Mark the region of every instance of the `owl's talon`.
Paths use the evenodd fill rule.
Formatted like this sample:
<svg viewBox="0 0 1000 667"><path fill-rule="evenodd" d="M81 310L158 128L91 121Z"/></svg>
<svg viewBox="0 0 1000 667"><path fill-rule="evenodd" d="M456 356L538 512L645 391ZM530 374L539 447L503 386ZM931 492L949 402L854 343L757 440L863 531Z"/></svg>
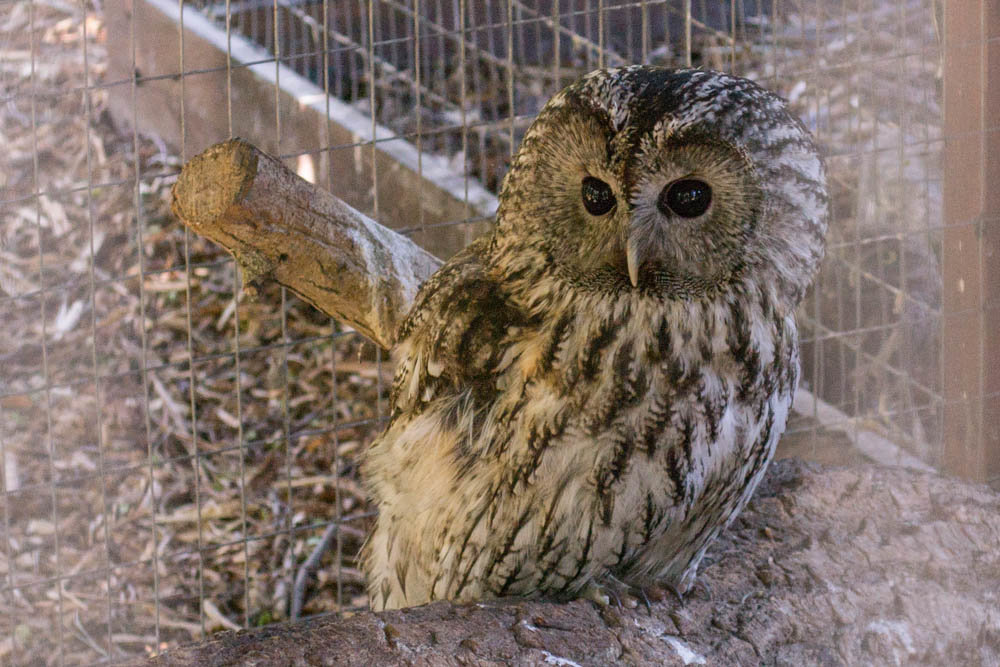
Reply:
<svg viewBox="0 0 1000 667"><path fill-rule="evenodd" d="M686 601L684 595L674 584L668 582L663 584L664 588L671 593L682 607L686 605Z"/></svg>
<svg viewBox="0 0 1000 667"><path fill-rule="evenodd" d="M651 602L647 594L645 589L640 587L638 590L639 594L648 614L652 614Z"/></svg>
<svg viewBox="0 0 1000 667"><path fill-rule="evenodd" d="M595 584L591 584L584 588L581 592L580 598L587 599L592 601L601 607L606 607L610 605L610 598L606 593L604 588Z"/></svg>
<svg viewBox="0 0 1000 667"><path fill-rule="evenodd" d="M638 607L640 600L645 604L646 608L650 610L650 602L642 588L633 586L619 580L612 575L606 574L601 583L590 583L580 594L581 598L592 600L600 606L610 606L612 600L618 608L634 609Z"/></svg>

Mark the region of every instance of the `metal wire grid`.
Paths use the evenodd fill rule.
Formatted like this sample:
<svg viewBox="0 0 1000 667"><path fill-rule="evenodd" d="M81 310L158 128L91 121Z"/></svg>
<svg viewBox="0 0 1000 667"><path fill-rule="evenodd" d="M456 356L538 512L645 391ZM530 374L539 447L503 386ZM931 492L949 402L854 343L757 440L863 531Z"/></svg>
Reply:
<svg viewBox="0 0 1000 667"><path fill-rule="evenodd" d="M41 329L38 364L31 363L29 344L5 347L0 448L4 469L5 600L7 610L3 660L30 662L39 659L74 663L122 657L123 649L155 648L160 642L161 608L173 609L176 600L161 599L161 564L198 559L194 624L204 630L212 610L199 603L220 592L204 584L207 556L234 547L243 551L242 624L251 624L246 526L244 455L274 443L244 431L240 363L245 356L277 353L278 384L287 392L288 356L299 346L326 345L329 356L331 335L289 334L287 314L292 308L281 293L279 341L242 349L237 328L230 348L224 343L206 343L192 320L202 277L218 271L236 288L230 262L198 261L191 249L196 243L185 233L172 239L182 244L181 263L147 261L164 246L143 237L162 234L162 219L151 219L147 191L166 192L157 168L139 164L143 141L133 131L131 152L124 150L117 161L132 161L132 178L109 180L96 177L90 162L103 160L92 136L100 125L91 110L91 98L103 88L89 79L87 35L82 35L85 82L67 95L82 95L83 103L73 110L83 116L85 174L68 188L42 181L40 165L51 146L40 151L37 140L55 125L35 121L47 90L34 79L45 58L31 41L29 91L12 94L7 101L27 103L32 177L23 197L12 186L2 198L7 221L23 206L33 211L38 266L25 287L5 280L4 313L12 321L35 309ZM112 536L108 517L117 514L116 500L105 491L109 481L129 475L149 478L140 500L170 520L153 472L169 465L192 467L197 548L163 550L163 530L155 520L145 536L140 529ZM139 276L108 275L97 249L110 231L98 229L95 199L120 190L131 193L136 224L132 226ZM203 526L211 524L211 512L203 513L201 470L212 457L229 457L238 470L241 529L234 539L203 536ZM84 218L84 268L60 274L61 265L48 269L51 246L69 241L66 233L52 235L54 198L76 199ZM220 369L236 377L235 414L229 417L233 432L214 439L199 428L198 407L207 399L199 389ZM110 350L98 333L97 321L110 315L98 302L109 291L135 295L139 325L129 332L139 350ZM287 393L281 396L281 436L289 452L293 442L330 433L336 458L338 432L371 425L372 419L327 421L318 429L300 421L290 424ZM183 312L187 323L183 348L155 349L146 337L167 310ZM132 401L127 410L145 421L144 433L133 431L126 451L109 442L110 421L103 408ZM72 506L77 499L89 500L96 487L100 506L89 517L98 527L97 545L77 545L77 532L87 532L89 526L67 525L65 517L80 518ZM158 423L167 411L153 404L178 401L189 403L190 411L177 425ZM135 623L136 628L155 624L155 633L136 632L126 616L147 603L152 623ZM47 465L39 479L30 479L29 465L19 463L37 449ZM125 600L139 585L129 570L152 574L151 590ZM73 337L80 311L90 310L88 335ZM219 320L239 322L241 305L232 299ZM253 535L253 540L266 540L290 533L288 513L282 529ZM191 631L189 619L173 616L162 627ZM29 36L35 38L35 6L25 2ZM74 300L68 310L66 293L76 290L90 300L86 305ZM38 614L41 606L43 635L21 612ZM338 521L359 523L369 514L362 508ZM79 354L59 342L67 332L79 345ZM287 497L292 498L292 470L286 457ZM214 301L226 303L224 286L214 285ZM81 428L60 428L67 419L89 422ZM182 378L178 386L168 386L160 373ZM49 304L62 296L62 307L54 315ZM19 230L5 224L4 236L18 236ZM96 461L76 454L89 450L96 453ZM336 368L326 384L336 389ZM334 506L339 509L338 486L334 486ZM377 393L384 391L381 375L377 376ZM62 555L71 550L81 559L69 559ZM336 598L342 603L339 575ZM190 453L170 455L177 447ZM298 521L297 530L311 529Z"/></svg>
<svg viewBox="0 0 1000 667"><path fill-rule="evenodd" d="M771 2L730 3L634 2L463 2L447 0L348 2L327 9L321 2L261 2L205 6L214 16L230 16L232 28L264 43L278 43L287 66L312 79L323 73L325 53L329 93L360 106L376 120L428 152L446 155L468 176L497 191L509 156L544 99L581 73L598 66L640 61L680 66L690 63L749 74L792 96L831 153L837 219L850 222L833 232L830 265L820 282L827 287L803 314L810 329L806 378L817 394L853 417L866 417L927 459L935 460L934 443L940 441L940 371L934 360L940 336L939 231L941 189L938 156L941 149L940 106L936 90L940 56L937 19L930 2L859 3ZM334 46L327 52L320 41L325 34ZM423 226L403 223L407 231Z"/></svg>
<svg viewBox="0 0 1000 667"><path fill-rule="evenodd" d="M329 72L331 93L370 112L369 96L374 96L374 119L431 152L455 155L463 146L474 154L466 157L467 170L496 192L505 166L491 154L509 155L544 99L581 73L597 67L656 59L682 66L689 61L689 48L677 54L666 45L690 40L684 29L702 30L713 53L694 57L721 67L738 61L737 42L729 36L732 7L701 2L701 15L685 11L683 3L654 0L639 2L545 2L541 3L441 0L360 2L354 0L329 6L310 0L205 4L205 11L221 23L228 14L231 28L263 45L278 44L284 65L322 85L324 66ZM744 12L766 11L755 4ZM324 33L331 46L327 51L322 46ZM471 144L462 144L462 137L472 134ZM608 25L622 29L612 35ZM465 31L458 25L464 15Z"/></svg>
<svg viewBox="0 0 1000 667"><path fill-rule="evenodd" d="M9 96L30 106L32 184L23 195L2 198L6 210L27 204L35 212L38 275L47 273L43 238L48 198L83 196L89 253L83 284L44 282L36 289L1 297L8 312L35 309L41 324L40 364L3 382L0 448L4 460L5 602L29 609L48 594L56 599L49 647L56 661L114 659L141 647L121 641L130 621L122 616L121 593L130 586L129 570L152 570L151 589L136 596L155 620L143 639L156 647L179 622L214 628L212 602L229 588L227 612L242 610L232 621L243 627L266 619L257 612L267 602L252 598L251 545L287 535L290 542L330 526L363 526L367 511L343 515L340 482L332 485L333 514L295 522L293 479L302 454L295 444L316 437L332 442L334 474L343 472L339 434L355 429L376 429L384 416L385 372L380 354L372 350L374 413L366 418L339 414L343 360L356 353L356 337L327 322L325 333L300 314L290 322L294 299L280 289L277 309L255 306L254 316L277 318L272 339L243 343L250 316L233 296L238 287L233 269L183 231L177 263L158 263L155 253L137 252L138 278L99 275L97 196L112 188L129 190L135 222L130 231L138 249L159 248L147 190L177 164L140 164L144 138L131 135L131 178L107 181L94 177L91 129L97 125L89 99L109 83L87 78L81 86L87 164L84 180L66 188L46 181L37 144L40 51L31 41L29 91ZM320 2L271 1L203 5L227 31L259 36L271 51L279 83L283 65L312 78L329 94L356 104L423 150L447 155L458 170L496 190L518 138L547 96L592 67L636 61L704 65L751 75L787 95L829 150L831 174L856 176L835 186L834 219L853 221L830 245L830 261L804 314L809 327L805 341L806 381L816 394L849 414L854 427L862 418L907 439L916 452L933 460L940 437L941 381L937 355L906 356L914 331L926 337L929 350L939 347L940 295L935 250L940 241L940 122L934 88L940 46L920 31L934 21L928 2L861 3L735 2L542 2L451 0ZM97 492L105 515L114 507L108 480L137 473L147 479L148 502L166 517L156 474L165 465L188 465L193 473L194 547L171 552L161 548L165 526L152 520L145 535L127 535L144 546L135 558L120 559L121 546L108 520L96 521L104 561L89 567L63 561L63 510L76 491ZM89 296L88 374L53 367L50 323L58 289L77 289ZM273 446L287 506L270 530L249 533L246 460ZM117 285L139 297L138 356L126 359L101 346L98 294ZM318 347L329 360L329 410L294 419L295 384L289 363L299 350ZM207 536L214 510L205 511L206 461L225 459L237 483L236 531ZM123 455L110 440L102 406L122 398L111 389L119 382L136 399L145 451ZM66 455L81 442L58 444L56 420L92 409L89 442L98 454L93 472L73 471ZM195 309L206 288L204 276L222 271L230 290L221 293L225 339L205 337L197 327ZM228 375L235 379L228 430L204 426L205 376ZM43 440L48 473L34 483L10 483L9 464L34 436ZM170 576L163 564L196 559L195 606L161 595ZM260 378L246 376L245 368L256 354L269 357L269 400L266 429L256 428L251 395ZM49 541L35 544L16 516L27 494L46 498ZM158 349L149 339L161 316L171 308L184 310L186 332L180 348ZM221 581L213 575L213 557L242 559L242 581ZM22 637L24 624L7 621L12 656L30 657L38 646ZM336 605L349 608L342 575L344 532L335 531ZM83 579L96 581L87 612L73 614ZM186 418L171 425L156 401L184 403ZM339 151L376 150L373 142L320 147L333 160ZM175 290L149 292L149 280L167 275ZM898 95L887 94L887 73L909 84ZM821 56L839 42L856 45L825 62ZM34 573L13 566L24 553L34 554ZM434 233L419 219L402 226L416 235ZM276 110L273 129L280 152L283 118ZM228 87L225 103L232 127L233 91ZM286 592L292 585L287 572L275 588ZM377 181L369 214L379 214ZM877 373L875 391L858 380ZM180 51L177 72L191 75ZM897 209L904 198L916 213ZM80 58L91 59L83 38ZM815 90L796 92L802 80ZM17 407L29 395L30 411ZM180 160L192 157L182 144Z"/></svg>

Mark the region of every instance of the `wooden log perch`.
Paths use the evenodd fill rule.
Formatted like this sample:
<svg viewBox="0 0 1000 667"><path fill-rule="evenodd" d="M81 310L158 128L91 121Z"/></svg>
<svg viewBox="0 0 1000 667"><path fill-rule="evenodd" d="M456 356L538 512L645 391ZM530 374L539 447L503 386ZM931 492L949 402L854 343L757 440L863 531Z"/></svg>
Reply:
<svg viewBox="0 0 1000 667"><path fill-rule="evenodd" d="M749 506L709 551L695 588L683 605L670 596L645 608L600 607L583 599L562 604L530 600L505 600L459 605L441 602L414 609L322 619L219 635L204 643L172 650L151 661L152 665L454 665L458 664L577 665L641 664L656 665L1000 665L1000 493L932 474L873 466L828 469L790 459L774 463Z"/></svg>
<svg viewBox="0 0 1000 667"><path fill-rule="evenodd" d="M821 664L1000 664L1000 493L921 471L878 467L824 468L787 459L773 464L747 509L709 550L694 591L683 604L669 597L646 608L598 607L587 600L561 604L532 600L503 600L461 605L442 602L415 609L321 619L221 635L197 645L175 649L153 660L156 665L255 665L512 664L601 665L616 663L672 665ZM245 141L231 140L208 149L185 166L174 189L173 210L188 226L229 249L251 283L269 275L327 313L342 320L388 349L419 287L441 263L406 238L383 227L298 176Z"/></svg>
<svg viewBox="0 0 1000 667"><path fill-rule="evenodd" d="M404 236L371 220L331 194L305 181L276 159L241 139L232 139L209 148L185 164L173 189L172 212L194 231L219 243L235 257L247 285L269 277L289 288L322 311L351 326L385 348L392 348L398 326L408 311L420 286L442 263Z"/></svg>

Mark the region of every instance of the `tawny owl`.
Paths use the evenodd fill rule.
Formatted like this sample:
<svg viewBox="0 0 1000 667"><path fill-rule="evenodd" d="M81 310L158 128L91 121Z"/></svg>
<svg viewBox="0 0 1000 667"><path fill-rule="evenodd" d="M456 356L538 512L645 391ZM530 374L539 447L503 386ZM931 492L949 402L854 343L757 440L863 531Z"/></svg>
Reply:
<svg viewBox="0 0 1000 667"><path fill-rule="evenodd" d="M823 256L827 209L823 166L808 132L777 97L748 80L716 72L637 66L592 72L556 95L529 128L504 182L494 231L451 259L422 288L400 334L390 424L368 452L364 473L380 514L364 553L371 605L376 610L415 605L438 599L468 600L509 595L573 596L620 584L634 588L658 584L688 589L707 546L742 509L765 471L783 430L798 378L798 345L794 313Z"/></svg>

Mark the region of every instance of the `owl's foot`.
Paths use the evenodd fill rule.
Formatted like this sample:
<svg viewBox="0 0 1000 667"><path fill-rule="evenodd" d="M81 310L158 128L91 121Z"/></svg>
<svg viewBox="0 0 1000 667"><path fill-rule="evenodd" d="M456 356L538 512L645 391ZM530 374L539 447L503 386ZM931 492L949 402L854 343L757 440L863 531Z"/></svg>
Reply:
<svg viewBox="0 0 1000 667"><path fill-rule="evenodd" d="M703 579L696 579L683 591L678 586L671 582L667 581L657 583L646 587L642 590L649 600L660 601L664 599L668 594L675 598L679 604L683 607L690 595L696 588L700 588L704 590L706 599L711 601L713 595L712 590L708 583Z"/></svg>
<svg viewBox="0 0 1000 667"><path fill-rule="evenodd" d="M580 593L580 598L589 600L601 607L605 607L610 605L611 601L610 597L604 588L594 583L590 583Z"/></svg>
<svg viewBox="0 0 1000 667"><path fill-rule="evenodd" d="M672 582L661 582L639 586L629 585L610 575L606 575L600 582L592 582L580 592L579 598L591 600L601 607L614 605L623 608L634 609L641 603L646 609L648 613L652 613L652 604L662 602L672 596L682 608L686 605L687 596L696 586L704 589L708 599L711 600L712 592L707 583L699 580L685 594Z"/></svg>
<svg viewBox="0 0 1000 667"><path fill-rule="evenodd" d="M588 599L603 607L608 606L613 602L617 607L633 609L638 605L637 597L635 588L621 581L612 575L608 574L602 578L600 582L594 581L582 590L580 596L581 598Z"/></svg>
<svg viewBox="0 0 1000 667"><path fill-rule="evenodd" d="M666 599L668 594L672 594L683 607L684 601L682 594L672 584L666 583L661 584L652 584L640 587L635 589L640 596L647 610L651 612L652 603L660 602Z"/></svg>

